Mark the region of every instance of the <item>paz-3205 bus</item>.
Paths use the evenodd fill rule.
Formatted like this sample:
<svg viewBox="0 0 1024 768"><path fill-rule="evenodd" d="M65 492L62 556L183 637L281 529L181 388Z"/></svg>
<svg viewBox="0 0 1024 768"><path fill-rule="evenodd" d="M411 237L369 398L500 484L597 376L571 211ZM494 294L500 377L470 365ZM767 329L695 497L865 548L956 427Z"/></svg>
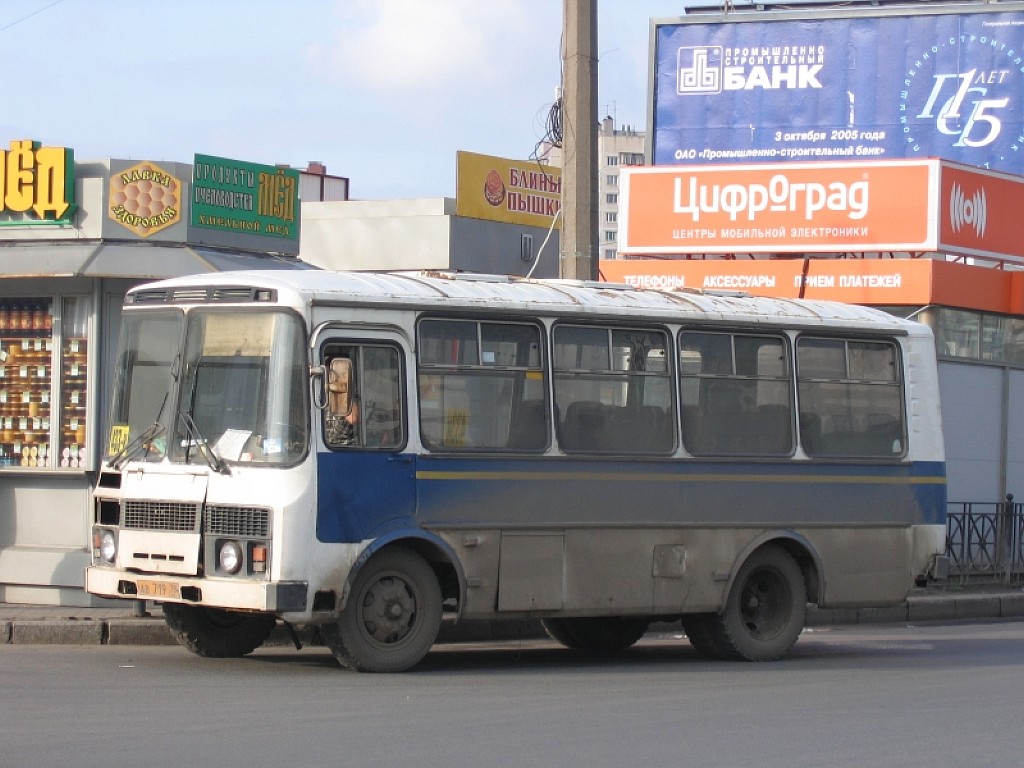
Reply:
<svg viewBox="0 0 1024 768"><path fill-rule="evenodd" d="M926 326L867 308L837 304L641 289L605 284L419 274L338 273L311 271L214 274L141 285L126 294L105 460L95 489L88 593L161 603L167 623L183 645L202 656L239 656L261 646L279 619L293 626L313 626L341 664L360 671L401 671L418 663L435 643L442 620L540 619L553 639L576 649L622 650L639 640L652 620L680 620L691 643L706 656L763 661L786 654L803 628L806 606L849 607L894 604L943 561L945 478L933 336Z"/></svg>

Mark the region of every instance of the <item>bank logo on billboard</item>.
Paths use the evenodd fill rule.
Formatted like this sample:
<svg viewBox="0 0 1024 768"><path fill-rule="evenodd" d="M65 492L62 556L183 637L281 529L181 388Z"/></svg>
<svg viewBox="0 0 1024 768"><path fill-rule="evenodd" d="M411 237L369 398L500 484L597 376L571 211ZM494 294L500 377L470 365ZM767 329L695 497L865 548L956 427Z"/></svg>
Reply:
<svg viewBox="0 0 1024 768"><path fill-rule="evenodd" d="M984 189L979 189L971 196L966 195L959 184L954 183L951 188L949 204L950 223L954 232L958 233L963 229L972 228L979 239L984 237L987 219L987 197Z"/></svg>
<svg viewBox="0 0 1024 768"><path fill-rule="evenodd" d="M997 165L1018 150L1024 138L1024 131L1014 129L1009 122L1016 119L1019 128L1021 103L1020 94L1024 85L1019 51L991 36L960 33L944 37L918 54L905 74L901 91L901 126L908 148L915 154L934 153L935 144L954 150L983 150L991 159L985 166ZM976 63L973 67L965 70L964 63Z"/></svg>
<svg viewBox="0 0 1024 768"><path fill-rule="evenodd" d="M703 46L679 47L677 55L677 91L679 95L697 94L704 95L739 90L821 89L822 85L819 78L825 59L824 45L776 45L744 47Z"/></svg>
<svg viewBox="0 0 1024 768"><path fill-rule="evenodd" d="M697 47L681 47L678 51L678 82L677 93L682 94L695 93L699 94L720 93L722 89L722 48L718 46L701 46Z"/></svg>

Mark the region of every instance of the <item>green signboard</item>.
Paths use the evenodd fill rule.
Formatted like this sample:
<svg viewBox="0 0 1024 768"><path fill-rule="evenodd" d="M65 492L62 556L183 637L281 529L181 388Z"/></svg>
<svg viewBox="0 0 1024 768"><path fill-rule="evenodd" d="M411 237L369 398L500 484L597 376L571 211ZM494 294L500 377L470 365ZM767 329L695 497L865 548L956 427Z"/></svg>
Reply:
<svg viewBox="0 0 1024 768"><path fill-rule="evenodd" d="M299 172L295 169L261 165L223 158L196 154L194 160L191 202L191 226L217 230L222 232L275 238L297 242L299 233Z"/></svg>
<svg viewBox="0 0 1024 768"><path fill-rule="evenodd" d="M0 149L0 225L51 224L65 224L70 222L76 210L74 154L72 148L44 147L34 140L12 140L8 150Z"/></svg>

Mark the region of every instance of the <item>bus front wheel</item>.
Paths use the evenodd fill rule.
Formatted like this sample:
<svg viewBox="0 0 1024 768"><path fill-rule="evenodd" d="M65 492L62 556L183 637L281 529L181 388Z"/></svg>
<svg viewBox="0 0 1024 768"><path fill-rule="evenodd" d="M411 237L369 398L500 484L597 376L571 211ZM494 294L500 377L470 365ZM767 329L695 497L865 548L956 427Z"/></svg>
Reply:
<svg viewBox="0 0 1024 768"><path fill-rule="evenodd" d="M400 549L378 552L363 567L355 579L345 607L336 622L321 627L321 635L337 660L344 666L360 672L401 672L417 664L428 652L436 640L440 629L442 613L442 595L436 575L424 559L412 551Z"/></svg>
<svg viewBox="0 0 1024 768"><path fill-rule="evenodd" d="M804 577L794 558L779 547L769 546L754 552L743 565L737 575L722 613L709 618L708 623L700 629L710 634L699 638L698 646L711 642L714 655L728 659L755 661L775 660L786 654L795 643L804 626L807 598Z"/></svg>
<svg viewBox="0 0 1024 768"><path fill-rule="evenodd" d="M273 615L238 612L188 605L167 603L163 605L165 621L178 642L196 655L213 658L231 658L244 656L262 645L275 627L276 619Z"/></svg>

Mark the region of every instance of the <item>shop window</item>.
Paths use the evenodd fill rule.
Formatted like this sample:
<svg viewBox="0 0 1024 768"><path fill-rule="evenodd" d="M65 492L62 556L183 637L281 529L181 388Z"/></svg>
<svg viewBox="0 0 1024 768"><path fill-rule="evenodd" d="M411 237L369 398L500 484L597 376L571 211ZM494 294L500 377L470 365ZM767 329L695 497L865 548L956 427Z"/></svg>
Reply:
<svg viewBox="0 0 1024 768"><path fill-rule="evenodd" d="M51 403L53 343L52 302L49 298L0 299L0 466L44 467L50 464Z"/></svg>
<svg viewBox="0 0 1024 768"><path fill-rule="evenodd" d="M85 467L87 354L87 332L90 303L87 297L69 297L63 299L61 358L61 407L59 456L55 457L60 467Z"/></svg>
<svg viewBox="0 0 1024 768"><path fill-rule="evenodd" d="M0 298L0 467L49 469L86 467L88 332L91 298L82 297L57 297Z"/></svg>
<svg viewBox="0 0 1024 768"><path fill-rule="evenodd" d="M937 335L938 348L941 355L954 357L979 358L980 332L981 317L979 313L942 308L939 312Z"/></svg>

